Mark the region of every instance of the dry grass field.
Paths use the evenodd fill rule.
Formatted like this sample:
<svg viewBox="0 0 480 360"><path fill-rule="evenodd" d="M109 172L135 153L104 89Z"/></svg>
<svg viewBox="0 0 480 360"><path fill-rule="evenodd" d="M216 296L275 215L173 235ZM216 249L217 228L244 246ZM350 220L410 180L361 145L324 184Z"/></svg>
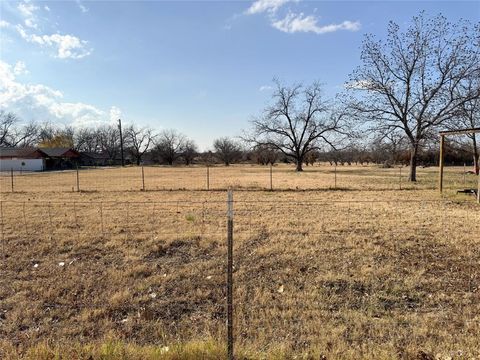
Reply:
<svg viewBox="0 0 480 360"><path fill-rule="evenodd" d="M383 169L376 165L364 166L339 166L335 167L324 163L313 166L305 166L303 174L294 172L291 165L277 163L272 170L272 185L274 190L327 190L331 189L364 190L386 190L411 189L434 190L438 184L438 167L418 168L418 183L412 184L407 182L408 167ZM145 190L207 190L207 168L203 166L178 167L158 166L144 166ZM228 167L216 166L209 168L209 190L224 190L228 188L247 190L270 190L270 167L254 165L233 165ZM124 168L100 168L80 169L79 174L80 191L140 191L143 187L141 167L132 166ZM18 192L71 192L77 190L77 172L72 170L66 171L35 173L14 173L14 190ZM465 187L476 187L476 177L471 174L466 174L463 167L446 167L445 178L446 188L452 190ZM0 192L11 192L11 183L10 172L0 174Z"/></svg>
<svg viewBox="0 0 480 360"><path fill-rule="evenodd" d="M337 167L337 190L332 166L309 167L299 175L288 166L274 167L274 192L261 190L270 186L268 168L249 166L210 169L211 190L235 186L234 251L235 346L237 359L480 359L480 208L472 196L456 195L455 188L463 188L463 168L448 168L446 190L442 198L435 189L437 168L419 169L418 184L399 183L399 170L370 167ZM225 351L226 191L191 191L205 189L205 168L145 168L147 191L131 191L142 187L139 167L137 168L80 170L81 192L75 192L75 171L16 176L15 193L10 192L9 176L1 179L0 338L0 359L224 359ZM477 182L471 174L465 179L469 188Z"/></svg>

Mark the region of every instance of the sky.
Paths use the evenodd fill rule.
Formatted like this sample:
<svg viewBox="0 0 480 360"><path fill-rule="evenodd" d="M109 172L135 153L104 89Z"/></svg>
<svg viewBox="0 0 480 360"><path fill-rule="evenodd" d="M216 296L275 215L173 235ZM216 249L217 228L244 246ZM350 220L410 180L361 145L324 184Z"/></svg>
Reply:
<svg viewBox="0 0 480 360"><path fill-rule="evenodd" d="M270 101L274 77L284 84L322 82L326 98L332 98L343 89L349 75L360 63L361 41L368 32L384 39L390 19L404 27L422 10L432 16L441 13L453 22L461 18L480 22L480 1L315 1L293 0L217 1L0 1L0 109L14 112L25 122L32 120L79 127L113 123L120 117L123 123L151 127L159 131L174 128L195 140L202 150L210 149L214 139L223 136L238 136Z"/></svg>

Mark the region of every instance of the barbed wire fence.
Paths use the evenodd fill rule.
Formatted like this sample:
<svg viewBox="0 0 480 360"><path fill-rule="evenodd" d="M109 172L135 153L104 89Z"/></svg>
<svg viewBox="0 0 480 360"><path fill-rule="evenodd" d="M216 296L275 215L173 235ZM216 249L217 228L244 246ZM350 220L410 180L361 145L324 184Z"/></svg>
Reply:
<svg viewBox="0 0 480 360"><path fill-rule="evenodd" d="M388 169L374 168L351 168L347 166L333 166L313 167L300 175L286 168L249 166L237 167L216 167L212 166L176 167L171 168L150 166L95 169L86 168L64 171L33 173L35 172L17 172L13 171L0 173L0 192L35 192L54 191L59 192L151 191L172 190L224 191L230 188L238 190L405 190L421 188L428 189L436 189L438 185L437 173L430 174L414 184L408 182L408 173L403 166ZM447 189L479 189L479 178L464 166L445 174Z"/></svg>
<svg viewBox="0 0 480 360"><path fill-rule="evenodd" d="M247 200L226 200L120 201L0 201L2 265L2 322L5 336L15 338L28 328L32 339L57 336L57 340L74 333L64 330L77 321L86 321L96 314L114 329L137 341L150 342L155 341L149 333L156 322L161 321L173 333L202 332L205 326L229 341L229 354L233 354L233 336L237 344L260 343L264 345L276 339L290 343L298 351L314 343L316 318L326 321L342 308L366 314L379 305L374 293L387 291L370 277L375 268L398 268L400 278L382 280L393 287L402 285L401 274L413 273L419 267L428 274L430 263L451 256L456 265L449 270L436 265L446 278L437 292L446 291L453 284L471 306L480 286L478 241L480 213L472 202L453 202L442 200L341 200L337 201ZM411 307L425 311L435 311L435 306L405 291L392 300L383 299L381 307ZM11 322L20 320L14 306L25 305L24 314L35 314L35 321L25 315L18 326ZM464 244L461 251L456 248L453 257L447 250L455 244ZM37 319L55 318L55 327ZM133 322L135 329L145 329L136 335L127 325ZM226 302L229 286L232 294L230 307ZM89 337L99 333L92 328ZM230 319L229 327L224 328L226 319ZM410 256L415 262L405 262ZM228 213L227 205L234 207ZM227 238L233 242L227 247ZM236 282L227 284L227 278Z"/></svg>

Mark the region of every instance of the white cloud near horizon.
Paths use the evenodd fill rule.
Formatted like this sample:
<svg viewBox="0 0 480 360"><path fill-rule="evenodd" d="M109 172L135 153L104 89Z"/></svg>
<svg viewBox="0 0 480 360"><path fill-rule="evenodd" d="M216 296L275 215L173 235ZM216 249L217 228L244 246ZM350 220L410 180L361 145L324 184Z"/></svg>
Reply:
<svg viewBox="0 0 480 360"><path fill-rule="evenodd" d="M26 121L34 120L39 121L50 121L76 127L91 126L97 126L109 123L113 113L117 118L121 113L117 107L112 106L109 111L102 110L92 105L79 102L68 102L64 101L62 92L42 84L28 84L19 82L16 78L15 68L19 64L23 64L23 71L27 71L24 63L20 61L13 67L9 64L0 60L0 110L11 111L15 113L22 119Z"/></svg>
<svg viewBox="0 0 480 360"><path fill-rule="evenodd" d="M54 48L56 51L55 57L62 59L79 59L91 54L92 50L88 48L88 41L82 40L75 36L66 34L66 35L57 34L45 35L29 34L21 25L17 25L16 29L22 38L28 42L40 45L46 47Z"/></svg>
<svg viewBox="0 0 480 360"><path fill-rule="evenodd" d="M341 30L354 31L358 31L361 27L360 22L344 21L338 24L320 25L318 23L318 18L312 15L305 15L302 13L297 14L295 13L288 13L284 19L272 21L271 25L275 28L285 33L308 32L312 32L318 34L322 34L334 32Z"/></svg>

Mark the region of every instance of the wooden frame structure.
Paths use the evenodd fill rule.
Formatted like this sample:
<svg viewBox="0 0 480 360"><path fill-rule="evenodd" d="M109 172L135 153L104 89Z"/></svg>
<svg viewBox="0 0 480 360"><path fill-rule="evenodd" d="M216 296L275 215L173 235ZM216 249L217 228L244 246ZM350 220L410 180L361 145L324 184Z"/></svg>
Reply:
<svg viewBox="0 0 480 360"><path fill-rule="evenodd" d="M439 169L439 191L443 193L443 183L444 167L445 137L452 135L460 135L480 133L480 128L471 128L469 129L455 130L447 131L443 131L439 132L440 140L440 146ZM477 194L477 202L480 202L480 174L479 176Z"/></svg>

